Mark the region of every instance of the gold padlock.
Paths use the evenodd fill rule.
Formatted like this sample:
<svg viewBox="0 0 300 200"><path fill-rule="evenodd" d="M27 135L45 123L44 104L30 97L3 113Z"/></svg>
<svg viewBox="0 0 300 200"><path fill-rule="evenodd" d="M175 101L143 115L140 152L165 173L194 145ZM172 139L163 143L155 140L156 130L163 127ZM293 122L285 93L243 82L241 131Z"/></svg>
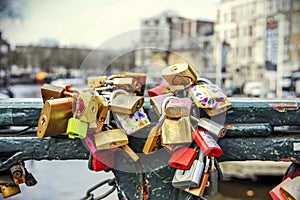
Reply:
<svg viewBox="0 0 300 200"><path fill-rule="evenodd" d="M126 154L128 154L135 162L140 159L139 158L139 157L128 145L124 145L120 147L122 148L120 149L123 149Z"/></svg>
<svg viewBox="0 0 300 200"><path fill-rule="evenodd" d="M96 95L97 100L98 104L97 122L97 126L96 131L97 132L101 131L107 117L108 113L108 104L105 98L101 95Z"/></svg>
<svg viewBox="0 0 300 200"><path fill-rule="evenodd" d="M11 185L5 186L7 185L0 185L0 188L3 198L7 198L17 194L21 193L20 187L17 185Z"/></svg>
<svg viewBox="0 0 300 200"><path fill-rule="evenodd" d="M77 99L76 104L76 108L75 117L80 120L89 123L91 123L96 121L96 118L98 110L98 99L95 95L87 93L80 93Z"/></svg>
<svg viewBox="0 0 300 200"><path fill-rule="evenodd" d="M93 77L88 77L87 80L89 89L90 88L97 88L105 86L105 82L107 79L107 77L105 76L91 76Z"/></svg>
<svg viewBox="0 0 300 200"><path fill-rule="evenodd" d="M145 143L142 151L146 154L149 154L157 150L158 150L161 145L161 138L162 130L156 126L154 126L150 131L150 132Z"/></svg>
<svg viewBox="0 0 300 200"><path fill-rule="evenodd" d="M122 90L115 90L111 96L112 96L111 101L109 104L109 109L114 112L117 112L127 114L132 114L136 112L142 105L144 102L144 97L140 96L136 96L128 94L126 91Z"/></svg>
<svg viewBox="0 0 300 200"><path fill-rule="evenodd" d="M60 98L64 97L64 96L63 92L64 94L65 88L63 87L57 86L49 84L46 84L46 83L42 85L41 89L41 93L43 100L44 104L45 103L47 99L48 100Z"/></svg>
<svg viewBox="0 0 300 200"><path fill-rule="evenodd" d="M68 97L67 98L63 98L48 100L45 103L41 112L40 117L38 123L37 135L40 139L41 138L58 135L66 132L68 121L68 119L72 117L73 115L72 107L74 98Z"/></svg>
<svg viewBox="0 0 300 200"><path fill-rule="evenodd" d="M178 63L164 68L161 73L164 78L169 84L170 85L187 85L198 82L197 81L197 75L195 70L192 66L187 63Z"/></svg>
<svg viewBox="0 0 300 200"><path fill-rule="evenodd" d="M113 81L114 86L116 86L118 88L125 89L123 90L130 91L135 91L137 86L137 81L133 78L114 78Z"/></svg>
<svg viewBox="0 0 300 200"><path fill-rule="evenodd" d="M165 94L156 96L150 97L150 102L152 106L154 109L154 110L159 117L162 113L162 104L165 98L172 96L173 96L173 93L169 93Z"/></svg>
<svg viewBox="0 0 300 200"><path fill-rule="evenodd" d="M177 119L173 119L167 118L165 119L162 125L162 134L161 139L162 145L173 144L177 144L190 143L192 142L192 138L190 125L190 121L189 117L184 117Z"/></svg>
<svg viewBox="0 0 300 200"><path fill-rule="evenodd" d="M192 101L188 98L172 98L174 99L170 99L166 105L165 112L167 117L172 118L177 118L189 116L192 105Z"/></svg>
<svg viewBox="0 0 300 200"><path fill-rule="evenodd" d="M136 81L136 85L135 89L138 93L139 92L143 93L143 89L146 84L146 79L147 75L144 73L138 73L130 72L126 72L125 75L125 77L132 78L134 78Z"/></svg>
<svg viewBox="0 0 300 200"><path fill-rule="evenodd" d="M126 132L122 129L111 129L113 130L109 130L97 133L94 136L95 142L97 149L97 150L101 150L119 147L124 145L128 144L128 138Z"/></svg>

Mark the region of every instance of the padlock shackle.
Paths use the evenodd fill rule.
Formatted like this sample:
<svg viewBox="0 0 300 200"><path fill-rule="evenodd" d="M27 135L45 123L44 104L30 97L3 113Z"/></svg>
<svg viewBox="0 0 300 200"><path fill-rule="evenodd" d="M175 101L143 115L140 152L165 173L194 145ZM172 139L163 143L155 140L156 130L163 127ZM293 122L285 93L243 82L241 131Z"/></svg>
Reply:
<svg viewBox="0 0 300 200"><path fill-rule="evenodd" d="M110 97L110 101L112 101L115 97L116 96L119 94L124 94L128 95L130 94L126 91L122 89L116 89L118 90L114 90L111 94Z"/></svg>

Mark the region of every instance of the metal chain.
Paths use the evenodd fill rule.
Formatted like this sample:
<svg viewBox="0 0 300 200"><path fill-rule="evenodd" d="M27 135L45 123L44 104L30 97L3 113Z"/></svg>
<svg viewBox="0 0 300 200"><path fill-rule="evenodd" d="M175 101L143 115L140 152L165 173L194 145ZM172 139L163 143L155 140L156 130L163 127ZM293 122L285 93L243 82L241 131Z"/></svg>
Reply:
<svg viewBox="0 0 300 200"><path fill-rule="evenodd" d="M86 193L86 194L87 195L79 200L98 200L106 198L108 196L114 192L117 187L116 177L112 179L107 179L90 188ZM94 197L94 194L92 192L97 189L104 185L105 184L107 184L112 187L112 188L103 194L97 197Z"/></svg>

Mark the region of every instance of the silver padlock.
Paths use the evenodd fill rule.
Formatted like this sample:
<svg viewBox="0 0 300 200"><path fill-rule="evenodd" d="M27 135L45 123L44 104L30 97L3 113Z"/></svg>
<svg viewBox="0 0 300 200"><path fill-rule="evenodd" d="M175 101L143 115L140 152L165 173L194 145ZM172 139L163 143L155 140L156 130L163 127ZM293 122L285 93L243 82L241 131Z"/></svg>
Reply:
<svg viewBox="0 0 300 200"><path fill-rule="evenodd" d="M172 185L175 187L180 189L185 188L190 188L199 186L201 178L203 173L204 167L205 166L203 161L205 157L205 156L200 150L199 152L199 158L194 160L194 161L190 169L188 170L182 170L178 169L176 170L172 181Z"/></svg>

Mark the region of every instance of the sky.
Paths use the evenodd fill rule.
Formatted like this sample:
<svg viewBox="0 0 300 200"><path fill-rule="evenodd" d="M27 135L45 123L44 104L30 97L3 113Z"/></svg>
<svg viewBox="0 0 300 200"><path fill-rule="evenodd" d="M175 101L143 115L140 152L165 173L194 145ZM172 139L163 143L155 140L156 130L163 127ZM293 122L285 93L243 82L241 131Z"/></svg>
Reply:
<svg viewBox="0 0 300 200"><path fill-rule="evenodd" d="M102 43L119 34L136 29L140 28L140 24L142 19L158 15L166 10L174 10L183 17L195 19L203 19L213 21L216 19L216 8L220 0L212 0L210 1L204 0L134 0L45 0L14 0L17 6L21 7L23 14L23 19L0 19L0 28L3 38L12 44L12 47L19 45L37 44L50 39L59 42L59 45L68 47L75 46L82 46L92 48L99 46Z"/></svg>

